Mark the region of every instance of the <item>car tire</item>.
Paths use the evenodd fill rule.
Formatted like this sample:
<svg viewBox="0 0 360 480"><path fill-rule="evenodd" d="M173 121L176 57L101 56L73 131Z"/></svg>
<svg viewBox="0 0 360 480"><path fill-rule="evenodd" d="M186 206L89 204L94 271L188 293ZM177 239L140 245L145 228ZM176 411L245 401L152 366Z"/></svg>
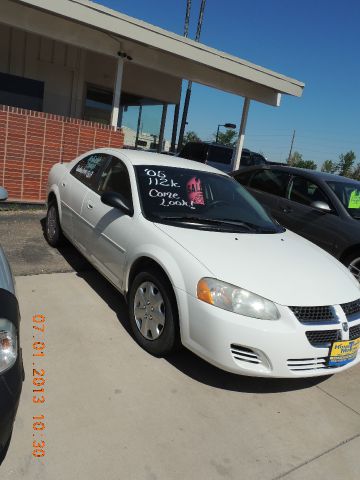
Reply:
<svg viewBox="0 0 360 480"><path fill-rule="evenodd" d="M63 242L63 235L60 223L58 209L56 201L49 202L47 213L45 227L45 233L47 241L52 247L56 247L60 246Z"/></svg>
<svg viewBox="0 0 360 480"><path fill-rule="evenodd" d="M131 330L138 344L145 350L154 356L161 357L178 350L181 345L180 338L178 312L176 300L171 284L164 274L160 270L154 269L148 269L138 274L137 274L131 286L129 296L129 315Z"/></svg>
<svg viewBox="0 0 360 480"><path fill-rule="evenodd" d="M360 283L360 252L355 252L353 253L348 255L343 259L343 263L355 277Z"/></svg>

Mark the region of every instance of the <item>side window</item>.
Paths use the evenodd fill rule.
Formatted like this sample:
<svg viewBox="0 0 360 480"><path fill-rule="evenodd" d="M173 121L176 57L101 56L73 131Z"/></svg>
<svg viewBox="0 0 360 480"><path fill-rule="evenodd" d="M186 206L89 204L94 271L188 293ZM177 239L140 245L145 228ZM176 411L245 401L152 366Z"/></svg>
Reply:
<svg viewBox="0 0 360 480"><path fill-rule="evenodd" d="M85 157L76 164L72 169L71 174L80 181L90 188L94 189L97 175L105 163L109 156L105 154L93 154Z"/></svg>
<svg viewBox="0 0 360 480"><path fill-rule="evenodd" d="M132 198L130 180L127 168L121 160L117 158L112 157L111 161L103 171L99 182L98 189L99 194L110 191L119 193L132 204Z"/></svg>
<svg viewBox="0 0 360 480"><path fill-rule="evenodd" d="M253 175L250 183L250 187L268 193L281 197L285 197L288 183L289 181L289 174L285 172L282 172L274 170L261 170Z"/></svg>
<svg viewBox="0 0 360 480"><path fill-rule="evenodd" d="M293 180L289 190L289 199L296 202L301 204L310 206L313 202L317 201L321 201L327 203L331 207L330 201L328 198L318 185L303 177L297 176L293 178Z"/></svg>

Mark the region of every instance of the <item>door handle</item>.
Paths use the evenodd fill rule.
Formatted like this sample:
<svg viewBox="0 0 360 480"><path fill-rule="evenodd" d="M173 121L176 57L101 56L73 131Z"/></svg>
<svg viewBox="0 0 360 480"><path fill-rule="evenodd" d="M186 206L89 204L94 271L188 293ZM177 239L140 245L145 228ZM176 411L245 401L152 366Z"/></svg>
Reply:
<svg viewBox="0 0 360 480"><path fill-rule="evenodd" d="M87 208L89 209L93 209L93 204L89 202L87 204Z"/></svg>

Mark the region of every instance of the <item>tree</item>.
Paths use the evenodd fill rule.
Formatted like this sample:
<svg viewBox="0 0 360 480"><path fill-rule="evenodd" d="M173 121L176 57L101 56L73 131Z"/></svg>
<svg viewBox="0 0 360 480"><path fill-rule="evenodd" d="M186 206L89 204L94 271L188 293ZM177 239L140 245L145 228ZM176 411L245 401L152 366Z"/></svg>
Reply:
<svg viewBox="0 0 360 480"><path fill-rule="evenodd" d="M292 166L297 166L298 163L303 161L302 155L299 152L295 151L294 152L288 160L287 163Z"/></svg>
<svg viewBox="0 0 360 480"><path fill-rule="evenodd" d="M331 160L325 160L323 164L322 165L321 170L322 172L331 173L333 174L337 172L338 166L336 163Z"/></svg>
<svg viewBox="0 0 360 480"><path fill-rule="evenodd" d="M189 142L200 142L201 140L199 136L193 131L189 131L184 135L183 140L183 145L184 145Z"/></svg>
<svg viewBox="0 0 360 480"><path fill-rule="evenodd" d="M315 170L317 169L317 165L314 161L308 160L303 160L302 156L299 152L295 151L294 152L288 160L288 164L295 167L300 168Z"/></svg>
<svg viewBox="0 0 360 480"><path fill-rule="evenodd" d="M351 178L354 178L352 179L356 180L360 181L360 164L359 162L353 170Z"/></svg>
<svg viewBox="0 0 360 480"><path fill-rule="evenodd" d="M298 167L296 168L301 168L315 170L317 169L317 165L314 161L310 160L302 160L298 162L294 166Z"/></svg>
<svg viewBox="0 0 360 480"><path fill-rule="evenodd" d="M233 147L235 146L237 138L238 133L233 129L226 129L226 131L224 132L220 132L219 130L218 139L218 143L226 146ZM216 140L216 134L213 134L214 140Z"/></svg>
<svg viewBox="0 0 360 480"><path fill-rule="evenodd" d="M345 154L341 154L339 157L339 162L337 165L337 167L339 171L339 175L349 177L351 177L353 172L353 167L356 157L355 153L351 150Z"/></svg>

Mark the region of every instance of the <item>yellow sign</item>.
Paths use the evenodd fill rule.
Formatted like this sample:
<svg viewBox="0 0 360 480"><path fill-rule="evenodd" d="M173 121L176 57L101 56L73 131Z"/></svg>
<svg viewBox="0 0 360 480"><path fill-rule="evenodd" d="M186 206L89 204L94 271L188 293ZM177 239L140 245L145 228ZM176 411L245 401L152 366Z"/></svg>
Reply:
<svg viewBox="0 0 360 480"><path fill-rule="evenodd" d="M341 366L346 364L350 362L356 358L360 345L360 338L354 340L340 341L333 343L328 364L330 366Z"/></svg>
<svg viewBox="0 0 360 480"><path fill-rule="evenodd" d="M356 209L360 208L360 191L356 190L355 190L353 191L352 192L349 201L348 208L351 209Z"/></svg>

